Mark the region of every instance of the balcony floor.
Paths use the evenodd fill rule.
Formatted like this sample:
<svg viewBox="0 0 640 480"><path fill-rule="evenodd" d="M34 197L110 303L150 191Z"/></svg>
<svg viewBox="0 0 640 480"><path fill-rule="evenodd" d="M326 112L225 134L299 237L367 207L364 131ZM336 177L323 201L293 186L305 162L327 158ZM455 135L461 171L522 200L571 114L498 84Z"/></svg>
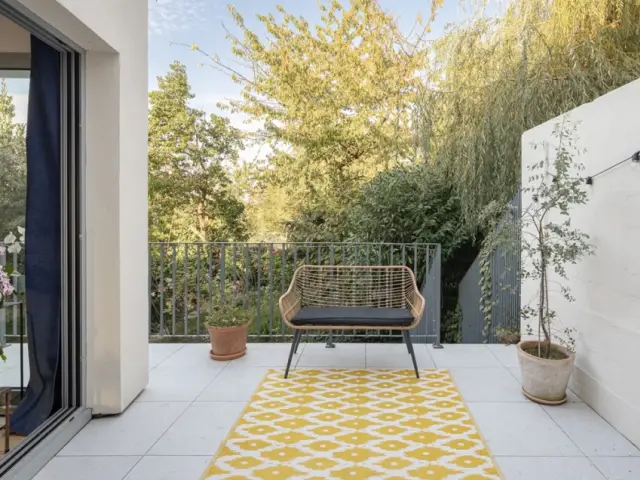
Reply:
<svg viewBox="0 0 640 480"><path fill-rule="evenodd" d="M288 354L288 344L250 344L247 357L226 363L209 360L206 344L151 344L150 349L150 384L136 401L120 416L93 420L36 476L36 480L83 480L89 478L93 480L198 480L223 440L238 418L268 368L284 368ZM515 348L501 345L448 345L442 350L434 350L431 346L417 345L416 352L419 368L449 368L506 480L628 480L640 478L640 451L571 392L568 404L560 407L542 407L526 400L521 393ZM338 344L335 350L326 349L323 344L302 344L294 361L297 368L318 367L333 368L412 368L404 345L364 344Z"/></svg>

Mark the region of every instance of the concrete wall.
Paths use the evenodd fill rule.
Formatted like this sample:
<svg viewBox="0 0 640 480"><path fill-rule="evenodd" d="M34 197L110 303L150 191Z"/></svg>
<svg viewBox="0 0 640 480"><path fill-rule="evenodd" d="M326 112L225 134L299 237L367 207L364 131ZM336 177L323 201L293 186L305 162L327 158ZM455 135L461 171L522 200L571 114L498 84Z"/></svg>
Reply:
<svg viewBox="0 0 640 480"><path fill-rule="evenodd" d="M119 413L128 406L148 383L147 148L147 27L148 19L147 0L61 0L45 2L38 0L12 0L18 7L25 8L58 31L64 37L86 51L84 58L84 90L85 210L87 338L86 351L86 368L87 404L97 413Z"/></svg>
<svg viewBox="0 0 640 480"><path fill-rule="evenodd" d="M571 219L573 225L591 236L591 241L597 250L595 255L570 268L568 284L576 301L568 304L556 293L552 293L551 305L564 325L577 327L577 348L575 369L570 386L581 398L634 443L640 446L640 287L640 170L629 161L596 178L590 187L588 204L572 210ZM579 159L586 166L585 175L593 175L640 150L640 124L637 113L640 109L640 79L565 115L569 120L579 122L579 146L587 150ZM551 140L552 127L561 119L555 119L523 134L523 179L528 178L527 166L544 159L544 149L533 149L531 144ZM526 281L522 287L522 305L529 304L538 291L536 285ZM523 209L531 203L531 197L523 195ZM552 144L549 149L551 155L554 150Z"/></svg>

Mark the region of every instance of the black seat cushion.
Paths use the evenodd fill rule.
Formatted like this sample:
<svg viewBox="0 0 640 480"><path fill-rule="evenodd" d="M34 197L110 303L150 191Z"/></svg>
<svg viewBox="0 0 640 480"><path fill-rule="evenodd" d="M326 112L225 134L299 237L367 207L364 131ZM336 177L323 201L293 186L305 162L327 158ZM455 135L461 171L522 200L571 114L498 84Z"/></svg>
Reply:
<svg viewBox="0 0 640 480"><path fill-rule="evenodd" d="M388 327L400 327L407 326L413 323L414 319L409 309L399 308L346 307L304 307L292 318L291 323L296 326L365 326Z"/></svg>

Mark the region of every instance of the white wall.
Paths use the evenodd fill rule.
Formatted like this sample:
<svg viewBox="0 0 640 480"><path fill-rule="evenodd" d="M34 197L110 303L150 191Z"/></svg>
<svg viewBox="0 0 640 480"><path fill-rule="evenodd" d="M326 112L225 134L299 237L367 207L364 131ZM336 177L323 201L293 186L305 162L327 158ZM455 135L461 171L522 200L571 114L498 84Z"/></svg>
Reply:
<svg viewBox="0 0 640 480"><path fill-rule="evenodd" d="M147 0L61 0L46 2L39 0L19 0L20 4L54 27L71 41L86 50L85 68L85 213L87 325L86 365L87 404L97 413L120 413L131 403L148 382L147 143L147 97L148 85L147 52Z"/></svg>
<svg viewBox="0 0 640 480"><path fill-rule="evenodd" d="M553 293L551 304L564 324L578 329L576 361L571 387L580 397L634 443L640 445L640 170L629 161L596 178L589 190L589 203L574 210L571 215L572 225L591 236L591 242L596 248L596 254L569 270L570 279L568 283L576 302L568 303ZM579 159L586 166L585 175L593 175L640 150L640 79L565 115L569 120L579 122L579 146L587 150ZM561 119L556 119L526 132L523 136L523 182L528 177L527 166L544 159L544 149L532 149L531 143L550 142L552 128ZM522 303L530 303L537 291L536 284L525 282L522 287ZM524 195L523 209L532 201Z"/></svg>

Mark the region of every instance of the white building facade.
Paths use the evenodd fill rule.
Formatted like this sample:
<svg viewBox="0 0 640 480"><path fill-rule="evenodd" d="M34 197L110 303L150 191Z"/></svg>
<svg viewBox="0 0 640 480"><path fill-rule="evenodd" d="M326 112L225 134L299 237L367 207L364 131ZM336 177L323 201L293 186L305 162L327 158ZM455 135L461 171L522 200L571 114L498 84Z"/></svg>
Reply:
<svg viewBox="0 0 640 480"><path fill-rule="evenodd" d="M533 148L533 144L549 143L549 156L554 154L553 127L564 119L578 124L578 147L585 150L578 160L585 166L584 177L596 175L588 188L590 198L587 204L571 211L571 226L587 233L596 253L568 269L569 281L563 283L571 289L575 302L566 302L551 282L551 308L558 312L559 327L575 327L577 343L575 367L570 386L574 392L638 447L640 442L640 316L640 165L630 158L640 150L640 124L637 113L640 109L640 79L533 129L522 135L522 181L529 177L528 166L545 159L545 148ZM535 304L537 291L536 282L524 281L521 296L522 305ZM523 209L531 203L531 198L523 195Z"/></svg>
<svg viewBox="0 0 640 480"><path fill-rule="evenodd" d="M0 60L21 62L28 54L31 29L60 42L61 47L75 55L78 75L74 87L78 94L78 112L66 119L76 126L77 163L71 174L76 180L73 196L67 199L68 207L76 209L73 258L65 260L75 268L77 285L65 287L78 306L76 322L62 331L73 329L78 345L68 351L78 359L79 399L74 405L88 413L79 416L74 428L77 432L92 414L116 414L124 411L148 383L148 314L147 155L148 54L147 41L148 7L146 0L0 0L0 12L6 15L0 19ZM46 463L46 455L34 463L31 470ZM55 453L50 445L47 451Z"/></svg>

